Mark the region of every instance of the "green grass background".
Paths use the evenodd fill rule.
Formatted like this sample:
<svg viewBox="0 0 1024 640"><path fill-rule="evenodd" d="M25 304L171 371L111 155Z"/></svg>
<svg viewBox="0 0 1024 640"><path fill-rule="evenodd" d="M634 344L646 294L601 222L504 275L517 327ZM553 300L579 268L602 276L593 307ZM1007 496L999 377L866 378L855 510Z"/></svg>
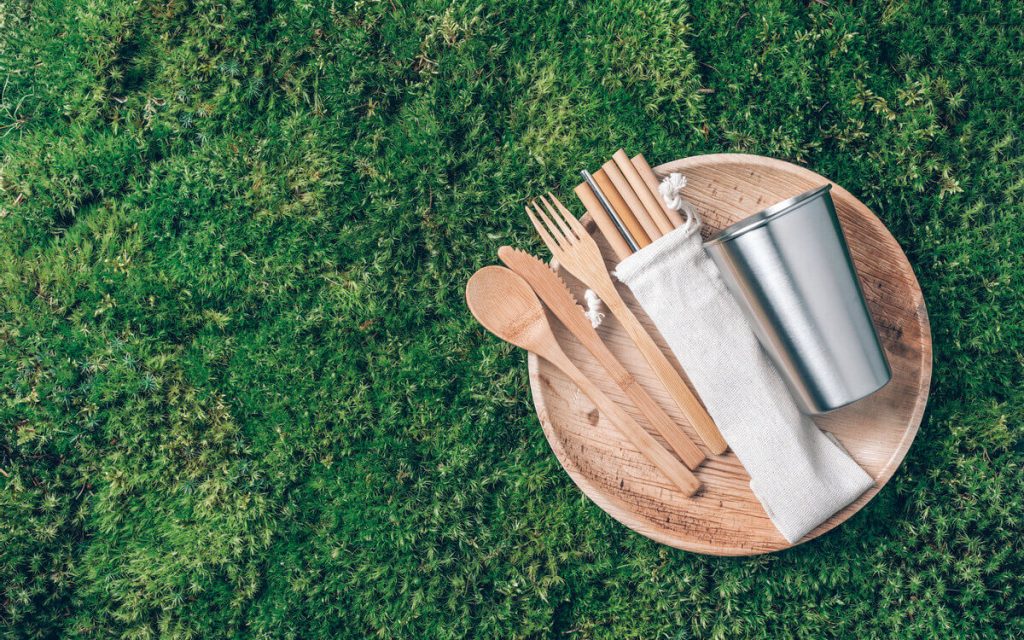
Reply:
<svg viewBox="0 0 1024 640"><path fill-rule="evenodd" d="M0 0L0 620L3 637L361 638L1019 637L1023 635L1024 379L1024 6L1016 2L668 1L541 2L138 0ZM875 500L840 529L794 550L754 559L712 559L662 547L624 528L583 497L553 459L532 410L524 354L486 334L463 307L463 283L505 243L543 252L520 210L524 197L550 189L569 200L579 167L596 167L621 145L656 162L694 154L731 151L770 155L805 165L841 183L877 212L905 248L921 282L933 325L935 370L929 411L904 465Z"/></svg>

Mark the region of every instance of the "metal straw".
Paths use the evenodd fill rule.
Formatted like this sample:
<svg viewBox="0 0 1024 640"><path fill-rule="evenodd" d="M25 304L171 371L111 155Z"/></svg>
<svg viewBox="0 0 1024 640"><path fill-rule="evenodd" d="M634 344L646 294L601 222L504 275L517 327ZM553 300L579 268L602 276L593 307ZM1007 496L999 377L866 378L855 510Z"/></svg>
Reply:
<svg viewBox="0 0 1024 640"><path fill-rule="evenodd" d="M601 205L611 218L615 226L625 240L631 251L637 252L640 248L636 241L625 226L591 175L587 170L581 170L580 174L593 192Z"/></svg>

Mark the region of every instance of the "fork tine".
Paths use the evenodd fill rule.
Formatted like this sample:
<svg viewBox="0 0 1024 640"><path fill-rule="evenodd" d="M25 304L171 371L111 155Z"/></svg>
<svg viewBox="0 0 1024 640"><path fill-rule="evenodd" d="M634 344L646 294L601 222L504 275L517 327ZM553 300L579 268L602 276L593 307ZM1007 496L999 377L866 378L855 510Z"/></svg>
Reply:
<svg viewBox="0 0 1024 640"><path fill-rule="evenodd" d="M583 238L583 234L587 233L583 226L579 222L572 214L558 199L552 192L547 193L557 206L563 217L564 217L578 237Z"/></svg>
<svg viewBox="0 0 1024 640"><path fill-rule="evenodd" d="M543 195L539 199L543 204L548 213L557 223L562 232L568 241L569 246L570 245L574 244L577 239L576 235L563 218L563 216L559 215Z"/></svg>
<svg viewBox="0 0 1024 640"><path fill-rule="evenodd" d="M540 236L545 244L553 254L561 250L561 246L553 239L528 206L525 206L525 210L531 222Z"/></svg>
<svg viewBox="0 0 1024 640"><path fill-rule="evenodd" d="M552 217L557 218L559 217L554 215L554 211L550 216L534 199L531 203L535 212L541 220L545 223L551 234L559 240L559 245L563 249L574 245L575 237L564 224L557 225L552 221Z"/></svg>

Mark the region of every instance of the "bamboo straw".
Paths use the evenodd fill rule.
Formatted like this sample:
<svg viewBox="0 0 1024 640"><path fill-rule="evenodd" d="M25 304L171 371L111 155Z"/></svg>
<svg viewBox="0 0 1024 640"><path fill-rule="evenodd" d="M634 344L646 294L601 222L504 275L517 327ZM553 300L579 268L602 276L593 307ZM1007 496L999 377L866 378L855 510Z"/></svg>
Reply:
<svg viewBox="0 0 1024 640"><path fill-rule="evenodd" d="M593 173L594 179L639 246L642 248L650 244L652 240L645 228L638 220L632 209L626 202L610 178L605 168ZM617 172L613 162L611 168Z"/></svg>
<svg viewBox="0 0 1024 640"><path fill-rule="evenodd" d="M655 198L624 150L620 149L613 155L613 160L639 199L649 216L657 226L662 235L669 233L674 228L659 202L660 198Z"/></svg>
<svg viewBox="0 0 1024 640"><path fill-rule="evenodd" d="M685 222L679 212L668 208L664 203L660 195L658 187L660 182L653 170L642 154L639 154L632 159L632 164L636 167L639 174L642 179L652 193L674 227L678 227Z"/></svg>
<svg viewBox="0 0 1024 640"><path fill-rule="evenodd" d="M663 235L660 229L651 217L618 167L614 160L610 160L603 165L602 169L606 174L618 193L651 240L656 240Z"/></svg>

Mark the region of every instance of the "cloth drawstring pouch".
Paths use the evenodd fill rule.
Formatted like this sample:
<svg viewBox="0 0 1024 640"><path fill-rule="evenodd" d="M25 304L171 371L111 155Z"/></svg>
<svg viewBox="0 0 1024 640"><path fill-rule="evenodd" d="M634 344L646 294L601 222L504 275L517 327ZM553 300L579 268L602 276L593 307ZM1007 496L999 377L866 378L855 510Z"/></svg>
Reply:
<svg viewBox="0 0 1024 640"><path fill-rule="evenodd" d="M669 345L725 439L750 476L750 488L783 538L794 544L821 523L855 500L874 483L831 434L825 434L798 408L777 370L770 360L703 247L699 216L680 194L686 179L674 173L660 185L664 202L687 216L686 223L620 262L614 273L630 290Z"/></svg>

